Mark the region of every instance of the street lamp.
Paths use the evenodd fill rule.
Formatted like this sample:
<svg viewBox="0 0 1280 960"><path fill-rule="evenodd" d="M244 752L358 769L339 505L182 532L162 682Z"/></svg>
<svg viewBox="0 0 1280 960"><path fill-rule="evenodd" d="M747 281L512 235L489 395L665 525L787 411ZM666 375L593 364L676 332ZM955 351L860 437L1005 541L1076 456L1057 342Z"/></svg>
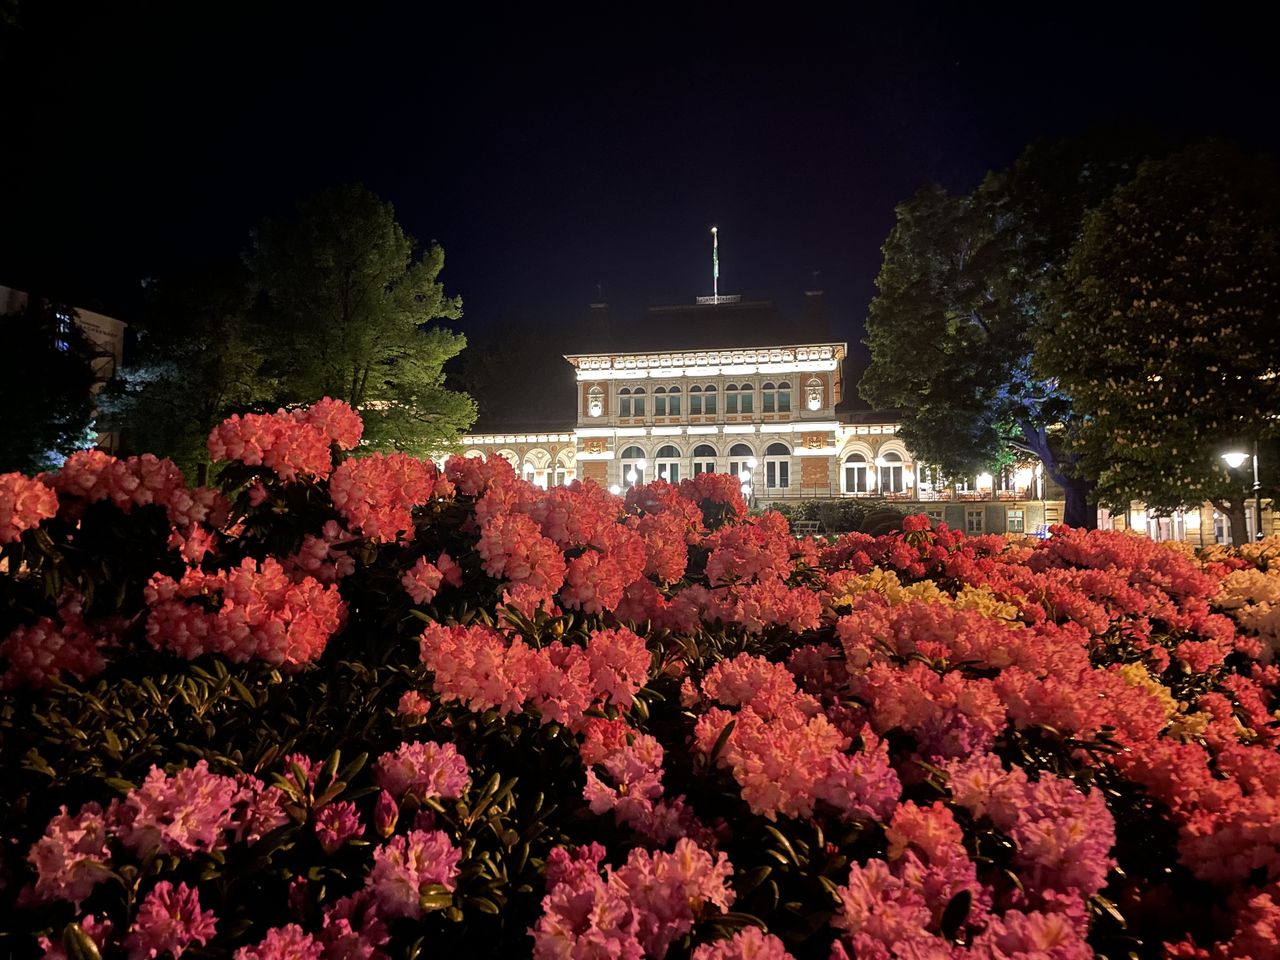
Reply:
<svg viewBox="0 0 1280 960"><path fill-rule="evenodd" d="M1259 474L1257 441L1255 438L1252 455L1239 451L1232 451L1222 454L1222 458L1231 469L1239 469L1251 455L1253 464L1253 490L1255 501L1255 540L1259 541L1263 540L1262 517L1262 498Z"/></svg>

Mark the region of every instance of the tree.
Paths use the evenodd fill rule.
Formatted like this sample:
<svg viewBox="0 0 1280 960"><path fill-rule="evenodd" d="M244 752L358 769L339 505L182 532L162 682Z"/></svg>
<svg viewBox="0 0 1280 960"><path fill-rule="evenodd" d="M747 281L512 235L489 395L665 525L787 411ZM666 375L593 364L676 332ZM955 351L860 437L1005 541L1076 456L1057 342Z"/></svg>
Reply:
<svg viewBox="0 0 1280 960"><path fill-rule="evenodd" d="M300 204L295 218L265 223L255 237L247 260L264 300L275 346L267 360L287 402L309 402L325 395L344 400L361 410L366 424L366 437L373 446L426 454L449 444L475 420L476 406L468 396L445 388L443 365L465 347L466 338L433 322L461 317L460 298L446 296L438 278L444 262L443 250L434 244L417 256L414 242L396 222L393 207L360 185L331 189Z"/></svg>
<svg viewBox="0 0 1280 960"><path fill-rule="evenodd" d="M1043 328L1036 356L1040 370L1061 380L1084 419L1075 443L1085 468L1097 478L1099 499L1117 507L1139 499L1159 513L1210 500L1231 517L1235 543L1244 540L1244 510L1252 483L1252 471L1228 471L1220 455L1230 447L1261 442L1261 454L1274 465L1274 442L1280 433L1280 163L1217 141L1192 145L1167 158L1143 164L1136 177L1090 215L1058 285L1061 308Z"/></svg>
<svg viewBox="0 0 1280 960"><path fill-rule="evenodd" d="M0 473L14 471L32 474L58 466L69 453L95 445L93 388L97 379L93 365L103 355L74 322L74 310L47 303L33 295L25 312L0 318L12 359L4 377L0 377L0 408L4 419L0 426Z"/></svg>
<svg viewBox="0 0 1280 960"><path fill-rule="evenodd" d="M204 483L209 461L205 443L212 429L231 413L271 406L277 388L263 370L265 353L261 332L251 322L250 311L255 298L244 267L235 263L217 265L153 284L133 357L103 393L100 401L103 423L121 432L126 447L170 457L189 475Z"/></svg>
<svg viewBox="0 0 1280 960"><path fill-rule="evenodd" d="M1051 378L1037 374L1033 366L1037 328L1055 306L1050 292L1077 234L1084 213L1132 175L1144 137L1109 134L1028 148L1010 170L988 175L973 193L957 196L931 185L897 208L897 222L884 247L884 259L866 326L872 362L858 386L862 397L874 405L901 411L901 436L922 460L938 465L946 473L971 473L1027 456L1040 459L1048 476L1064 488L1066 523L1083 527L1096 526L1096 514L1089 506L1091 482L1078 468L1069 440L1077 426L1069 395Z"/></svg>

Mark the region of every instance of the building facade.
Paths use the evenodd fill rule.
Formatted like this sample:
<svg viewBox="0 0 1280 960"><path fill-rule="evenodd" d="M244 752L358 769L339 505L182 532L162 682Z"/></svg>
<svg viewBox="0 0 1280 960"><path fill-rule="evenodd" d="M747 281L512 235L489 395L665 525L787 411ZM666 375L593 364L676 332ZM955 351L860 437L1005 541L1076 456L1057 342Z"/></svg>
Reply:
<svg viewBox="0 0 1280 960"><path fill-rule="evenodd" d="M502 456L525 478L543 487L587 479L618 492L658 478L674 483L707 471L739 476L745 493L755 505L846 498L881 498L970 532L1038 532L1061 520L1063 503L1030 467L999 478L984 475L945 485L936 471L918 463L898 435L893 416L845 409L843 366L848 351L846 342L829 342L654 352L603 352L566 355L565 388L576 391L577 421L558 429L480 432L462 438L467 455Z"/></svg>

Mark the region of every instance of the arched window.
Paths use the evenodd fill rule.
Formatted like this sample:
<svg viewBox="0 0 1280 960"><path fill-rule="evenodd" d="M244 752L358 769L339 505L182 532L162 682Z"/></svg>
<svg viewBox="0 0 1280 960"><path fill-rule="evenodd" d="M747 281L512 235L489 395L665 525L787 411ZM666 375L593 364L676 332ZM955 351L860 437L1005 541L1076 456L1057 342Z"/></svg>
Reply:
<svg viewBox="0 0 1280 960"><path fill-rule="evenodd" d="M603 402L604 398L603 391L598 385L591 387L588 392L588 414L592 417L598 417L602 415L604 406Z"/></svg>
<svg viewBox="0 0 1280 960"><path fill-rule="evenodd" d="M790 412L790 383L785 381L777 384L770 382L765 382L762 386L762 412L767 413L783 413Z"/></svg>
<svg viewBox="0 0 1280 960"><path fill-rule="evenodd" d="M693 473L695 477L703 473L716 473L716 453L715 448L708 444L700 444L693 450Z"/></svg>
<svg viewBox="0 0 1280 960"><path fill-rule="evenodd" d="M702 392L700 386L695 385L690 387L689 394L689 409L690 415L702 415Z"/></svg>
<svg viewBox="0 0 1280 960"><path fill-rule="evenodd" d="M725 410L726 414L737 414L739 410L739 393L737 384L727 384L725 388Z"/></svg>
<svg viewBox="0 0 1280 960"><path fill-rule="evenodd" d="M677 386L671 386L668 391L668 415L673 416L681 416L681 389Z"/></svg>
<svg viewBox="0 0 1280 960"><path fill-rule="evenodd" d="M771 382L765 382L762 386L762 411L767 414L775 412L775 383Z"/></svg>
<svg viewBox="0 0 1280 960"><path fill-rule="evenodd" d="M627 386L619 390L618 399L618 415L621 417L628 417L632 416L632 391Z"/></svg>
<svg viewBox="0 0 1280 960"><path fill-rule="evenodd" d="M849 454L844 460L844 493L849 494L866 494L870 492L868 462L863 454L855 452Z"/></svg>
<svg viewBox="0 0 1280 960"><path fill-rule="evenodd" d="M627 488L644 483L647 464L643 451L640 447L632 445L623 450L620 458L623 486Z"/></svg>
<svg viewBox="0 0 1280 960"><path fill-rule="evenodd" d="M740 384L739 397L739 412L743 414L752 414L754 405L754 385L747 383Z"/></svg>
<svg viewBox="0 0 1280 960"><path fill-rule="evenodd" d="M789 489L790 459L791 451L787 445L779 442L768 445L765 456L766 476L766 486L770 489Z"/></svg>
<svg viewBox="0 0 1280 960"><path fill-rule="evenodd" d="M662 387L657 387L654 391L654 416L667 416L667 403L666 388Z"/></svg>
<svg viewBox="0 0 1280 960"><path fill-rule="evenodd" d="M904 469L901 455L890 450L877 459L877 465L879 469L879 485L882 493L900 493L904 491Z"/></svg>
<svg viewBox="0 0 1280 960"><path fill-rule="evenodd" d="M744 472L753 473L757 465L754 453L750 446L744 443L736 443L729 449L729 474L739 476Z"/></svg>
<svg viewBox="0 0 1280 960"><path fill-rule="evenodd" d="M680 468L681 454L676 446L668 444L659 448L655 455L655 474L658 479L674 484L678 484L680 479Z"/></svg>
<svg viewBox="0 0 1280 960"><path fill-rule="evenodd" d="M823 405L823 386L822 381L815 377L808 380L805 388L807 409L811 411L818 411Z"/></svg>
<svg viewBox="0 0 1280 960"><path fill-rule="evenodd" d="M705 388L703 405L705 414L710 415L716 414L717 410L717 394L715 385L710 385Z"/></svg>
<svg viewBox="0 0 1280 960"><path fill-rule="evenodd" d="M633 390L632 396L633 398L633 416L637 417L641 417L645 416L645 392L644 388L638 387Z"/></svg>

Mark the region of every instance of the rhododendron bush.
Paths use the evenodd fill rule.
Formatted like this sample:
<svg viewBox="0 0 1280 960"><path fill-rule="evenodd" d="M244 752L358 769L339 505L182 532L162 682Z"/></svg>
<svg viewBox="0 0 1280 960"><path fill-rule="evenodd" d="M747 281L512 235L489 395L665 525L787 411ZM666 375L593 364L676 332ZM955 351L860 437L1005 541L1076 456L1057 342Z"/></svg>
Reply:
<svg viewBox="0 0 1280 960"><path fill-rule="evenodd" d="M542 491L497 459L360 455L361 420L350 408L327 399L309 408L233 418L212 433L209 450L224 462L212 488L191 488L168 461L78 453L53 475L0 477L0 837L0 956L341 960L464 955L552 958L878 958L1279 957L1280 942L1280 720L1277 713L1280 543L1200 554L1124 534L1057 529L1048 541L963 535L912 516L890 535L796 540L780 514L747 515L735 478L713 475L631 489L623 499L589 483Z"/></svg>

